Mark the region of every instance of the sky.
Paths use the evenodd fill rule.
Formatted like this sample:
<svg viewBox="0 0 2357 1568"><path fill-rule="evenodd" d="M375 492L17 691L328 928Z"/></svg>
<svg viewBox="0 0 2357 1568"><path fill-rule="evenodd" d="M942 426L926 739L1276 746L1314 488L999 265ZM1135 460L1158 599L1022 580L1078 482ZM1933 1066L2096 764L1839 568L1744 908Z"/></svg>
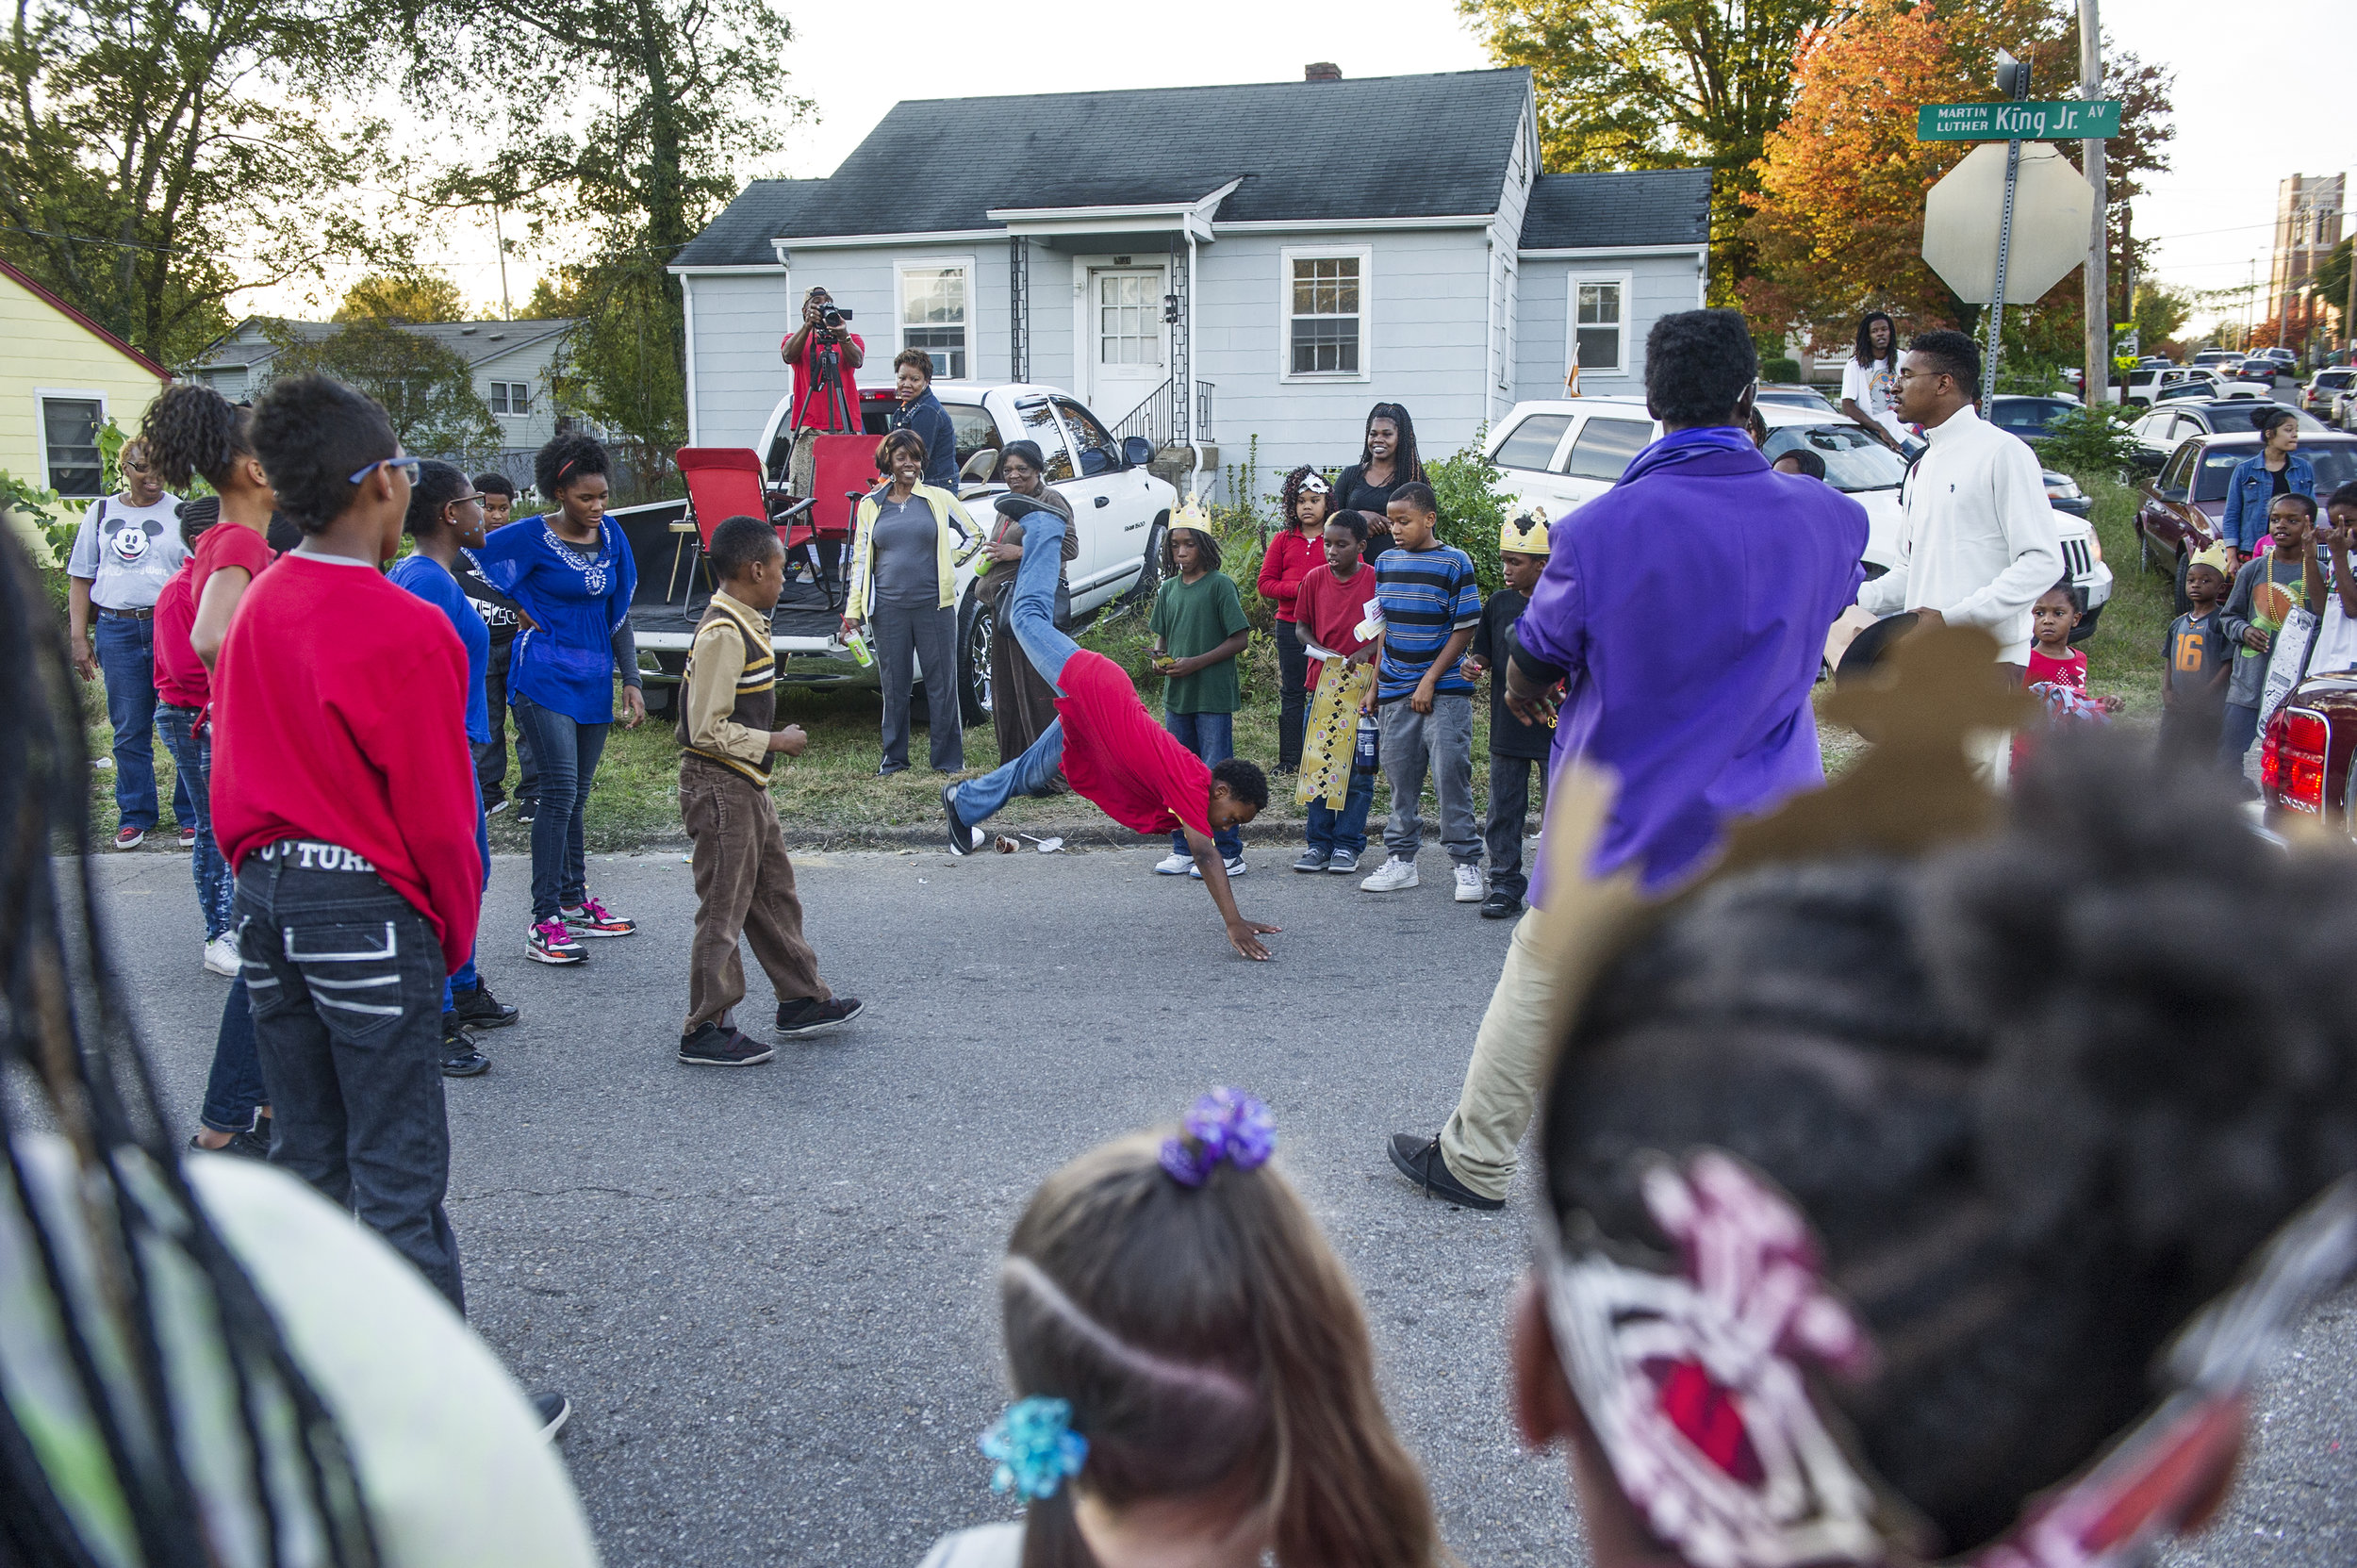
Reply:
<svg viewBox="0 0 2357 1568"><path fill-rule="evenodd" d="M872 0L820 6L796 1L789 8L796 33L782 91L814 100L812 116L786 128L786 149L765 173L814 178L831 173L898 99L1299 79L1306 62L1331 59L1352 77L1483 68L1490 63L1450 0L1370 0L1345 5L1317 0L1197 0L1182 8L1120 6L1040 12L1049 21L1006 20L965 0L898 0L885 13ZM2135 232L2160 240L2152 275L2180 292L2241 286L2254 268L2264 285L2278 182L2289 174L2357 173L2357 113L2327 108L2331 90L2294 62L2357 58L2357 0L2103 0L2102 24L2109 41L2176 71L2174 165L2135 206ZM423 249L470 296L497 313L501 277L488 218L452 223ZM240 308L323 315L324 308L294 289L244 296ZM521 303L539 272L535 258L510 256L506 274L510 299ZM1413 125L1375 125L1370 141L1414 138Z"/></svg>

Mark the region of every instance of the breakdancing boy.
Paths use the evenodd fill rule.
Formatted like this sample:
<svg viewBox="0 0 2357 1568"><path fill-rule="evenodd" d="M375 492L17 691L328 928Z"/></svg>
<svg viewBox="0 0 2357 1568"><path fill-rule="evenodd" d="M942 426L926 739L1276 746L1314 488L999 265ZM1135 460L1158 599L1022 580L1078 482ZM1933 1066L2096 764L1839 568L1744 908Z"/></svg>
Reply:
<svg viewBox="0 0 2357 1568"><path fill-rule="evenodd" d="M1061 773L1073 791L1095 802L1113 818L1143 834L1178 831L1183 837L1239 955L1258 961L1270 955L1259 937L1280 929L1241 916L1213 834L1250 822L1268 801L1266 779L1256 765L1234 757L1208 767L1147 713L1125 670L1102 655L1083 651L1053 624L1052 608L1066 520L1026 497L1008 494L996 505L1025 528L1008 626L1041 676L1057 691L1059 718L1022 754L980 779L948 786L942 791L952 853L970 855L980 838L974 828L1019 794L1046 794Z"/></svg>

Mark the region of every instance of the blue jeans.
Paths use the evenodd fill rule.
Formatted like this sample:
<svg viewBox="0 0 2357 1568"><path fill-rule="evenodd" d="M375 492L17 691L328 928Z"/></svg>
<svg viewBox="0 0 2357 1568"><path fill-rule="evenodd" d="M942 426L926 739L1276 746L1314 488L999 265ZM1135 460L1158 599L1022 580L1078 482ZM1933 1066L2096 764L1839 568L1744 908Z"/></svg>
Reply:
<svg viewBox="0 0 2357 1568"><path fill-rule="evenodd" d="M371 872L304 869L293 855L272 860L255 850L240 866L236 904L243 977L252 996L255 1042L272 1096L274 1132L270 1159L379 1233L462 1313L465 1310L458 1247L445 1210L449 1164L439 1003L446 968L439 943L427 917Z"/></svg>
<svg viewBox="0 0 2357 1568"><path fill-rule="evenodd" d="M519 731L528 735L538 768L536 816L532 827L532 905L535 923L556 919L561 906L578 906L586 895L584 828L585 804L612 723L584 724L564 714L510 694Z"/></svg>
<svg viewBox="0 0 2357 1568"><path fill-rule="evenodd" d="M1338 850L1348 850L1354 857L1363 852L1366 846L1366 824L1371 806L1375 774L1353 769L1343 806L1339 812L1326 805L1323 798L1313 801L1307 809L1306 837L1309 848L1329 855Z"/></svg>
<svg viewBox="0 0 2357 1568"><path fill-rule="evenodd" d="M445 980L442 1007L445 1013L451 1012L454 1004L454 991L474 991L481 983L475 962L475 948L470 947L467 960ZM490 871L487 842L487 815L478 797L477 841L479 855L483 867L483 886L487 891Z"/></svg>
<svg viewBox="0 0 2357 1568"><path fill-rule="evenodd" d="M109 617L94 608L93 648L106 685L109 722L113 732L114 788L120 826L147 831L158 825L159 803L153 759L153 730L157 701L154 681L152 619ZM174 789L175 822L190 823L191 808L185 781Z"/></svg>
<svg viewBox="0 0 2357 1568"><path fill-rule="evenodd" d="M1062 563L1063 519L1050 511L1036 511L1026 515L1023 555L1010 604L1008 627L1041 677L1061 693L1060 676L1079 646L1054 624L1054 604ZM1016 796L1052 793L1060 778L1063 738L1061 718L1049 725L1024 752L981 778L952 786L949 796L961 820L971 826L988 818Z"/></svg>
<svg viewBox="0 0 2357 1568"><path fill-rule="evenodd" d="M1165 729L1210 767L1233 757L1233 713L1165 713ZM1215 832L1214 843L1224 860L1234 860L1242 854L1240 832L1233 825ZM1191 855L1185 834L1174 831L1171 837L1174 854Z"/></svg>
<svg viewBox="0 0 2357 1568"><path fill-rule="evenodd" d="M180 785L174 794L177 821L195 830L196 838L191 859L191 872L208 943L229 929L234 882L211 829L209 807L210 736L192 734L198 711L160 702L155 716L155 724L173 760ZM184 795L187 805L178 804Z"/></svg>
<svg viewBox="0 0 2357 1568"><path fill-rule="evenodd" d="M219 1028L200 1118L205 1129L231 1134L252 1129L258 1108L270 1101L258 1056L249 992L241 963L239 974L233 979Z"/></svg>

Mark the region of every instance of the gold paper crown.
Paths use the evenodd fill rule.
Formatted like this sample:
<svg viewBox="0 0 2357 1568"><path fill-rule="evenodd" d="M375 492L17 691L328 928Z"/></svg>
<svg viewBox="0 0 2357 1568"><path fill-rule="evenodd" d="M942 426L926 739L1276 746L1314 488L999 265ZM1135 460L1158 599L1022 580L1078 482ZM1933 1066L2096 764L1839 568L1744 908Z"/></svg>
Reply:
<svg viewBox="0 0 2357 1568"><path fill-rule="evenodd" d="M1500 552L1534 555L1550 554L1548 514L1542 506L1531 505L1508 517L1501 527Z"/></svg>
<svg viewBox="0 0 2357 1568"><path fill-rule="evenodd" d="M1824 704L1824 717L1855 729L1872 748L1832 784L1790 799L1772 813L1732 825L1722 852L1705 875L1662 900L1648 900L1639 890L1640 867L1632 863L1599 880L1588 869L1609 812L1615 784L1603 771L1574 762L1551 793L1543 841L1548 886L1536 916L1537 949L1560 977L1552 1038L1566 1040L1597 980L1613 959L1701 889L1724 877L1764 867L1868 853L1910 858L1991 832L2000 817L2001 800L1975 778L1966 745L1974 732L2015 729L2037 705L2005 680L1993 636L1976 628L1944 626L1909 634L1895 644L1881 668L1837 689Z"/></svg>
<svg viewBox="0 0 2357 1568"><path fill-rule="evenodd" d="M1194 529L1210 536L1214 532L1208 509L1197 493L1190 493L1172 519L1168 526L1173 529L1183 528Z"/></svg>

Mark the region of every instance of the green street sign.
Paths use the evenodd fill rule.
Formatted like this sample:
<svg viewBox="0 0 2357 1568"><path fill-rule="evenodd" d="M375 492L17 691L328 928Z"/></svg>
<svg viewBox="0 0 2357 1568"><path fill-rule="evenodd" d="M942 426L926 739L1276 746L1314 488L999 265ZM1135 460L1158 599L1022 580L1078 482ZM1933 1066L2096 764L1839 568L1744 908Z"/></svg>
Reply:
<svg viewBox="0 0 2357 1568"><path fill-rule="evenodd" d="M1921 105L1919 108L1918 140L1922 141L2074 140L2112 139L2119 134L2121 105L2118 101L2073 100L2047 102L2001 102Z"/></svg>

